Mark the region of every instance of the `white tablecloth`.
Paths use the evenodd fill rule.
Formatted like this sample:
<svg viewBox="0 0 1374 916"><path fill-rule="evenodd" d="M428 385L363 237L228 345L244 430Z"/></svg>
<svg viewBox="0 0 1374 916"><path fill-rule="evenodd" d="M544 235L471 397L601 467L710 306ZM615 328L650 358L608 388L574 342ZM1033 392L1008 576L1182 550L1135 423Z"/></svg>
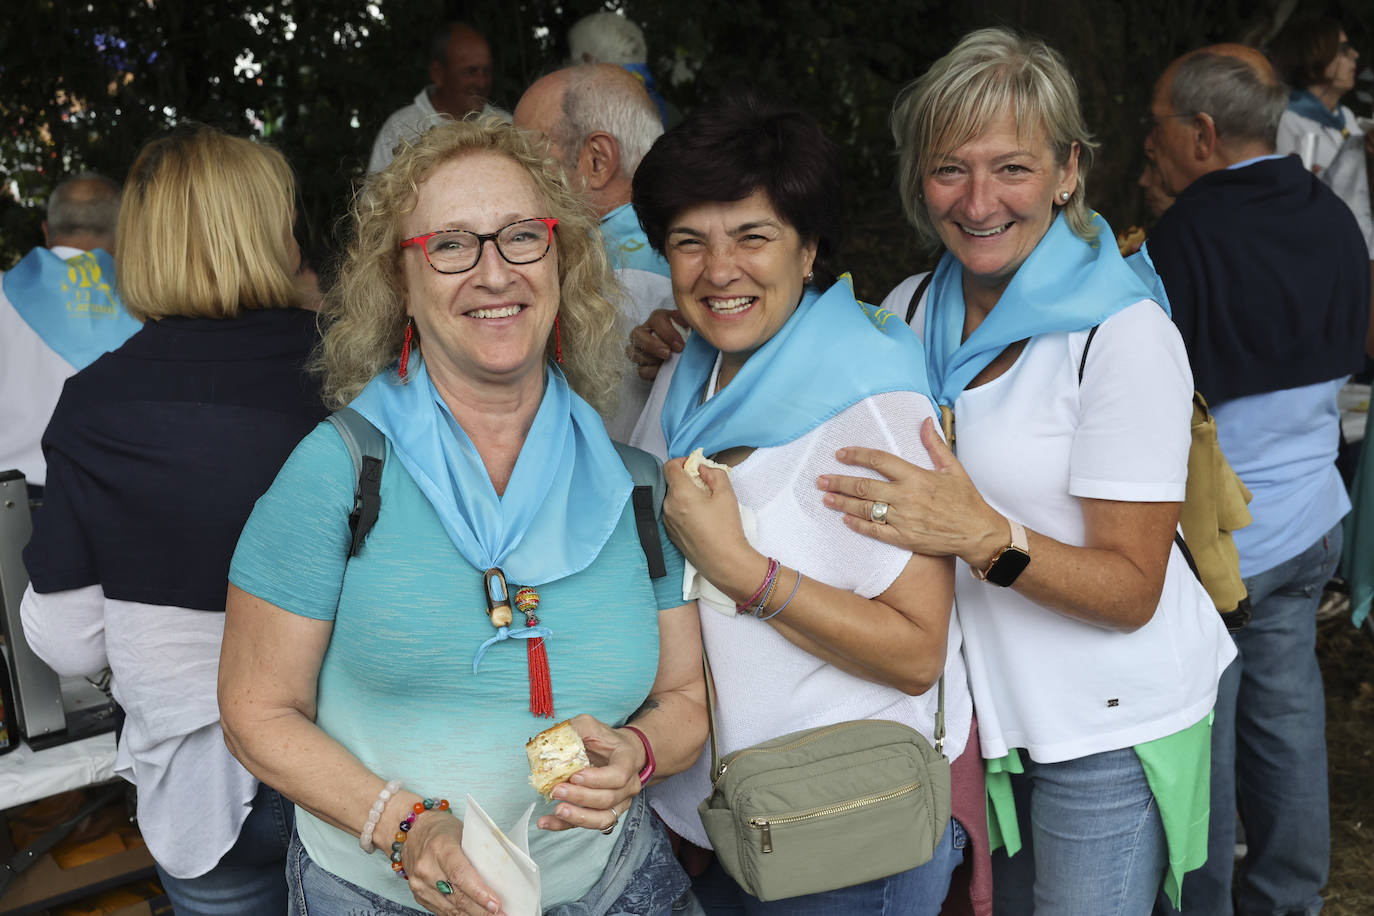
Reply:
<svg viewBox="0 0 1374 916"><path fill-rule="evenodd" d="M115 739L113 731L36 752L23 743L13 752L0 758L0 810L63 792L114 779Z"/></svg>

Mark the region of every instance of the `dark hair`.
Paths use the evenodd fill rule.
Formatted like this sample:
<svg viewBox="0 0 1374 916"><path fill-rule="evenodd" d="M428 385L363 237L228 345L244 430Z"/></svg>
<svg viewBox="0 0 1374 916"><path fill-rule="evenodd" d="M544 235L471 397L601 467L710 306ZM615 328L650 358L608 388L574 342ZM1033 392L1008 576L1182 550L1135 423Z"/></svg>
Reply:
<svg viewBox="0 0 1374 916"><path fill-rule="evenodd" d="M1338 21L1329 17L1312 17L1290 23L1275 39L1271 49L1270 58L1278 76L1293 88L1302 89L1324 82L1326 69L1340 52L1340 35L1342 28Z"/></svg>
<svg viewBox="0 0 1374 916"><path fill-rule="evenodd" d="M817 241L817 255L813 266L815 288L823 290L835 281L834 259L843 234L843 173L838 149L825 135L816 121L804 112L782 108L745 93L699 110L654 142L633 177L633 205L651 246L662 255L669 222L684 209L702 203L742 200L757 191L763 191L778 214L797 231L804 241Z"/></svg>
<svg viewBox="0 0 1374 916"><path fill-rule="evenodd" d="M460 28L468 30L485 40L481 32L469 22L461 20L447 20L430 34L428 58L430 62L436 62L442 67L447 67L447 46L454 30Z"/></svg>

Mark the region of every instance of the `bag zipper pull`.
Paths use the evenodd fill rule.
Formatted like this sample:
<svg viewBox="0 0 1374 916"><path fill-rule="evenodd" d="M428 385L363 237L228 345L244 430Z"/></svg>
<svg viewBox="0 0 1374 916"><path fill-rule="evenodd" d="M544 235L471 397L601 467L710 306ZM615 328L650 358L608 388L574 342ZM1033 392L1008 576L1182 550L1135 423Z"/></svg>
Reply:
<svg viewBox="0 0 1374 916"><path fill-rule="evenodd" d="M762 831L761 846L761 852L765 854L773 852L771 833L771 827L769 819L756 817L750 819L749 823L751 827Z"/></svg>

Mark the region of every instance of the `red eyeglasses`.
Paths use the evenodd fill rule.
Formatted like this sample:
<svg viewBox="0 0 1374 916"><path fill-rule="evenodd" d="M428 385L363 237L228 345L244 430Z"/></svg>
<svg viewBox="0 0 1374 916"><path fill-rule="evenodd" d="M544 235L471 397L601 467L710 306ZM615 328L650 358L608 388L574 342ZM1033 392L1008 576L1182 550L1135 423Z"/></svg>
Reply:
<svg viewBox="0 0 1374 916"><path fill-rule="evenodd" d="M460 229L444 229L410 238L401 242L401 248L415 246L422 250L429 265L438 272L445 274L461 273L473 269L479 262L485 242L491 241L503 259L511 264L526 264L535 262L545 257L551 247L554 227L558 224L557 218L534 218L513 222L488 235Z"/></svg>

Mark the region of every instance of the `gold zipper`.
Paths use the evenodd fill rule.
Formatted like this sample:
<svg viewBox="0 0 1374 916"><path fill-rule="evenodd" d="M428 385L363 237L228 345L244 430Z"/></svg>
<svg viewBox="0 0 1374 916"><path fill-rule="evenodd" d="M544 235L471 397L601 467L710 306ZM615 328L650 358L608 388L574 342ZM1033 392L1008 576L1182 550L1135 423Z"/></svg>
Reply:
<svg viewBox="0 0 1374 916"><path fill-rule="evenodd" d="M761 842L761 852L766 854L773 852L771 829L773 827L846 812L896 798L920 788L921 782L915 781L897 788L880 794L865 797L841 804L829 806L797 814L778 817L751 817L748 822L750 827L762 831Z"/></svg>
<svg viewBox="0 0 1374 916"><path fill-rule="evenodd" d="M838 730L858 723L852 722L841 722L821 729L809 735L785 744L767 748L753 747L746 748L740 751L729 762L722 760L713 780L713 790L717 787L719 782L724 775L729 765L750 753L766 753L779 752L793 749Z"/></svg>

